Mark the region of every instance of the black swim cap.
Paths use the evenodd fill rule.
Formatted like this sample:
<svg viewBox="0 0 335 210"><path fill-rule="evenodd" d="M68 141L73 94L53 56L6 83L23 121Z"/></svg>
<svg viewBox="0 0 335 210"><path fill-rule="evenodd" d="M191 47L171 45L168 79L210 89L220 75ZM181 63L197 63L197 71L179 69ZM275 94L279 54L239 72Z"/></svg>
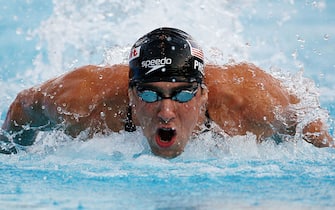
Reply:
<svg viewBox="0 0 335 210"><path fill-rule="evenodd" d="M203 53L199 46L190 35L178 29L170 28L159 28L141 37L132 47L129 58L129 66L130 70L129 75L129 85L133 86L138 83L159 82L159 81L172 82L195 82L202 83L204 75L204 64Z"/></svg>

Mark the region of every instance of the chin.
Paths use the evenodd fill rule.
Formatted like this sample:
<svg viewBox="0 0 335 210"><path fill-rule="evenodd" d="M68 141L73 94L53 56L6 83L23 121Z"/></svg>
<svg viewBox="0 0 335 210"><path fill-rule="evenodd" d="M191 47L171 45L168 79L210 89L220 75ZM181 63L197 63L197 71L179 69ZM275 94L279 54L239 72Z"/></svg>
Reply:
<svg viewBox="0 0 335 210"><path fill-rule="evenodd" d="M172 150L167 150L163 151L159 149L152 149L153 154L157 156L159 156L163 158L170 159L174 158L182 154L183 152L183 150L179 151L178 149L178 151Z"/></svg>

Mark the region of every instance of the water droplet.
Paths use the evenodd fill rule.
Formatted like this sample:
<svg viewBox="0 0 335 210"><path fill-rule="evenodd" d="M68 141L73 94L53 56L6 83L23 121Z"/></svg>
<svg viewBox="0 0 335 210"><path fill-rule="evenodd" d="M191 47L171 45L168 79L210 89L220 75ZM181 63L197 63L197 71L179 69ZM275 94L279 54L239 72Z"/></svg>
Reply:
<svg viewBox="0 0 335 210"><path fill-rule="evenodd" d="M305 41L300 35L296 35L297 37L297 41L303 43L305 43Z"/></svg>
<svg viewBox="0 0 335 210"><path fill-rule="evenodd" d="M19 35L23 34L21 33L23 32L21 28L17 28L16 30L16 34Z"/></svg>
<svg viewBox="0 0 335 210"><path fill-rule="evenodd" d="M99 78L100 80L103 79L103 75L99 75Z"/></svg>
<svg viewBox="0 0 335 210"><path fill-rule="evenodd" d="M298 53L296 49L292 54L291 54L294 59L297 59L298 55Z"/></svg>
<svg viewBox="0 0 335 210"><path fill-rule="evenodd" d="M62 111L62 108L61 107L57 107L57 111L60 112Z"/></svg>
<svg viewBox="0 0 335 210"><path fill-rule="evenodd" d="M321 78L325 78L325 74L324 73L320 73L319 76Z"/></svg>
<svg viewBox="0 0 335 210"><path fill-rule="evenodd" d="M106 114L104 112L100 112L100 116L103 120L105 118Z"/></svg>
<svg viewBox="0 0 335 210"><path fill-rule="evenodd" d="M325 41L329 40L329 36L330 35L326 34L323 36L324 40L327 40Z"/></svg>
<svg viewBox="0 0 335 210"><path fill-rule="evenodd" d="M162 68L161 71L164 72L166 71L166 68Z"/></svg>
<svg viewBox="0 0 335 210"><path fill-rule="evenodd" d="M38 51L40 51L42 48L41 44L36 44L35 49Z"/></svg>
<svg viewBox="0 0 335 210"><path fill-rule="evenodd" d="M313 52L316 54L320 56L321 54L322 56L322 53L316 49L313 49Z"/></svg>

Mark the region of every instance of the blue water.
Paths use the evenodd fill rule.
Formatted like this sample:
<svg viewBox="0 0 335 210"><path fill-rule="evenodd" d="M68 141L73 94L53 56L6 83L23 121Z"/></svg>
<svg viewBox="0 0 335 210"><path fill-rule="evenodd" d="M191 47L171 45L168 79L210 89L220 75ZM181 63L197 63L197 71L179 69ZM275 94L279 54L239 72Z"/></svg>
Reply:
<svg viewBox="0 0 335 210"><path fill-rule="evenodd" d="M9 106L19 91L85 64L117 63L124 62L130 45L140 36L153 29L163 25L181 28L194 36L203 45L208 61L219 63L246 60L257 64L269 72L283 79L285 84L300 96L307 99L306 104L320 104L330 115L327 119L330 132L333 133L335 112L334 101L335 59L335 28L334 1L289 1L285 0L271 1L184 1L114 0L86 1L80 0L62 1L29 0L1 1L0 12L0 72L0 124L2 124ZM203 136L189 143L184 153L175 159L167 160L152 155L142 134L139 130L135 133L116 133L106 137L96 137L89 141L72 140L58 132L40 133L36 144L12 156L0 155L0 209L335 209L335 149L318 149L302 141L288 142L278 145L268 141L258 146L253 135L233 137L218 147L212 142L221 140ZM320 101L310 98L315 92ZM321 110L322 116L327 115Z"/></svg>

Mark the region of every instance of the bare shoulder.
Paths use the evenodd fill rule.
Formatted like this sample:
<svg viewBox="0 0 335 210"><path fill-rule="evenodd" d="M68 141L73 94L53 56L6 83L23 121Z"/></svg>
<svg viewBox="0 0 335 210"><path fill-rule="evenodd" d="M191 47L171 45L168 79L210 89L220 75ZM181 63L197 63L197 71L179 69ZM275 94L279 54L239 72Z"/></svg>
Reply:
<svg viewBox="0 0 335 210"><path fill-rule="evenodd" d="M126 65L119 65L100 67L101 66L88 65L73 70L63 75L45 82L45 83L36 88L43 91L48 94L55 94L59 93L66 94L75 94L84 96L93 93L98 92L100 93L104 90L116 90L115 86L120 86L122 87L127 85L128 70ZM81 93L87 93L85 94L79 94Z"/></svg>
<svg viewBox="0 0 335 210"><path fill-rule="evenodd" d="M120 119L124 118L124 113L119 111L125 110L128 103L127 91L128 83L128 67L124 65L104 66L104 67L88 65L73 70L58 77L49 80L38 86L33 87L27 90L23 91L22 95L26 95L25 100L32 98L27 104L35 104L35 110L38 110L39 114L44 116L52 122L56 124L66 121L69 126L69 133L76 134L77 130L83 130L88 127L95 127L96 131L100 129L100 124L103 124L102 120L109 121L108 127L114 130L119 130L122 125L122 121ZM101 113L104 113L104 119L101 119Z"/></svg>
<svg viewBox="0 0 335 210"><path fill-rule="evenodd" d="M273 99L269 102L284 104L292 103L296 103L297 99L292 95L289 94L287 90L282 86L280 81L275 78L268 73L256 66L252 64L248 63L238 63L236 64L219 66L215 65L210 65L206 66L206 76L205 80L208 87L213 94L228 94L239 95L245 99L253 100L254 102L258 98L259 100L264 99Z"/></svg>
<svg viewBox="0 0 335 210"><path fill-rule="evenodd" d="M21 91L11 105L6 118L3 128L9 131L19 131L23 128L19 125L24 125L28 123L32 126L38 127L48 125L45 128L53 127L54 125L63 124L65 127L65 132L74 137L84 130L90 128L90 134L101 132L107 129L117 131L123 128L123 121L128 102L127 92L128 80L128 67L125 65L118 65L101 67L90 65L78 68L65 74L47 81L40 85ZM24 135L28 143L32 142L33 136L27 137L28 130Z"/></svg>
<svg viewBox="0 0 335 210"><path fill-rule="evenodd" d="M206 80L207 84L227 83L231 84L260 83L266 84L274 82L276 83L273 85L279 85L279 81L274 78L263 70L253 64L249 63L238 63L234 64L229 64L220 66L216 65L206 65Z"/></svg>
<svg viewBox="0 0 335 210"><path fill-rule="evenodd" d="M284 114L289 104L298 102L297 98L289 93L281 84L281 82L255 65L248 63L239 63L225 66L210 65L206 66L206 83L209 90L208 101L208 110L211 117L222 127L233 135L240 134L245 134L246 131L251 131L257 135L271 135L271 129L269 125L274 122L276 114ZM266 133L268 129L268 134Z"/></svg>
<svg viewBox="0 0 335 210"><path fill-rule="evenodd" d="M113 99L113 96L118 95L122 96L127 94L126 90L127 84L127 79L128 71L126 65L119 65L102 67L90 65L87 65L76 69L56 78L50 80L37 87L31 88L34 90L40 92L41 96L45 100L44 103L48 104L52 103L58 106L66 108L66 111L71 112L75 111L84 113L94 106L102 101L102 100Z"/></svg>

